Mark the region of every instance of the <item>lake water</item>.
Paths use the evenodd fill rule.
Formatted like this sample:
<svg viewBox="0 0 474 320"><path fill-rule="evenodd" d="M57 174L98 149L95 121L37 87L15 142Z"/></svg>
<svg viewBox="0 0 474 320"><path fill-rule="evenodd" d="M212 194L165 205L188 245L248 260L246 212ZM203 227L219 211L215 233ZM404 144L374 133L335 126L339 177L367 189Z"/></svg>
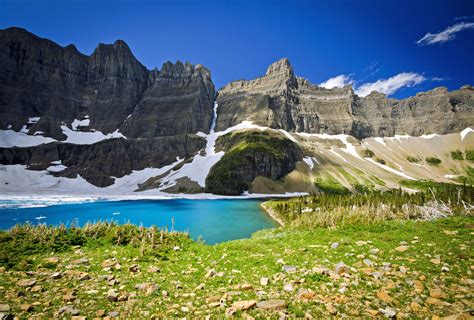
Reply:
<svg viewBox="0 0 474 320"><path fill-rule="evenodd" d="M189 231L192 238L196 240L200 236L206 243L211 244L248 237L257 230L274 227L278 224L266 214L259 205L262 201L253 199L243 200L228 199L210 200L196 200L174 199L172 200L139 200L117 201L101 201L82 203L53 205L44 207L25 208L20 205L14 208L14 203L3 203L3 208L0 208L0 229L7 229L18 223L24 223L28 221L34 224L43 223L58 225L62 223L69 224L74 221L81 226L88 222L112 220L122 223L130 222L138 225L163 227L167 225L170 230L174 217L174 230L181 231Z"/></svg>

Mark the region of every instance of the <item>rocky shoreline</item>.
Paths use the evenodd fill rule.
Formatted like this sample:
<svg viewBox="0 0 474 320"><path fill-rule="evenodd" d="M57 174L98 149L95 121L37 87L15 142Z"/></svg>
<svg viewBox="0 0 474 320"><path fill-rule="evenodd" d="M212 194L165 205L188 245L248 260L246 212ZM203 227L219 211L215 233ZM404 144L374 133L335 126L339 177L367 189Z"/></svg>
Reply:
<svg viewBox="0 0 474 320"><path fill-rule="evenodd" d="M264 202L260 204L260 207L275 221L282 227L286 226L285 225L285 223L283 221L272 208L265 206L265 203L267 202Z"/></svg>

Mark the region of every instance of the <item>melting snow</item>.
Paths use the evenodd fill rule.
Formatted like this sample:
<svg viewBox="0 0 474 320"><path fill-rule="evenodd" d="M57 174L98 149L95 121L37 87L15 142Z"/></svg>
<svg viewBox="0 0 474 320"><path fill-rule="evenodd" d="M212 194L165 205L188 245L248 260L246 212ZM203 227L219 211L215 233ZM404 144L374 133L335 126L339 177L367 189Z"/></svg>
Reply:
<svg viewBox="0 0 474 320"><path fill-rule="evenodd" d="M71 124L72 129L75 131L76 131L78 127L85 127L90 125L90 118L89 120L87 115L87 118L83 119L84 120L79 120L75 119Z"/></svg>
<svg viewBox="0 0 474 320"><path fill-rule="evenodd" d="M379 143L385 146L386 146L386 144L383 138L381 137L375 137L374 140Z"/></svg>
<svg viewBox="0 0 474 320"><path fill-rule="evenodd" d="M215 145L216 141L219 137L231 132L234 131L246 129L253 129L266 130L269 128L255 125L250 121L245 121L235 126L228 128L223 131L215 132L215 128L217 117L217 111L218 105L216 101L214 108L213 118L209 135L198 131L197 135L206 139L207 141L205 150L206 154L204 156L200 154L195 155L192 162L184 164L179 170L170 173L160 181L163 185L161 190L175 185L178 179L186 177L193 181L197 182L201 187L205 187L205 180L211 168L226 154L222 151L215 153Z"/></svg>
<svg viewBox="0 0 474 320"><path fill-rule="evenodd" d="M37 123L40 119L40 117L30 117L28 121L28 124L33 124Z"/></svg>
<svg viewBox="0 0 474 320"><path fill-rule="evenodd" d="M474 130L471 128L469 127L465 129L460 133L461 137L461 140L465 140L464 139L470 132L474 132Z"/></svg>
<svg viewBox="0 0 474 320"><path fill-rule="evenodd" d="M296 133L299 135L307 137L311 137L311 136L326 140L338 140L342 142L345 146L345 148L339 148L343 151L351 155L356 158L361 159L362 159L358 153L357 152L355 147L352 143L348 142L348 138L351 136L345 134L331 135L325 133L323 134L318 134L300 133ZM337 154L340 157L346 161L343 157L338 154L331 149L333 153Z"/></svg>
<svg viewBox="0 0 474 320"><path fill-rule="evenodd" d="M304 156L303 160L309 167L311 171L314 167L314 165L313 158L311 157L307 157L309 156L305 157Z"/></svg>
<svg viewBox="0 0 474 320"><path fill-rule="evenodd" d="M46 170L50 172L60 172L66 169L67 167L61 164L59 165L53 165L47 168Z"/></svg>
<svg viewBox="0 0 474 320"><path fill-rule="evenodd" d="M11 130L0 130L0 147L6 148L15 147L27 147L36 146L47 143L53 142L57 141L54 139L37 135L32 136L27 134L23 132L18 132Z"/></svg>
<svg viewBox="0 0 474 320"><path fill-rule="evenodd" d="M385 170L393 173L408 179L411 180L418 180L410 176L405 173L394 169L388 166L377 162L372 159L368 158L366 158L366 160L380 167Z"/></svg>
<svg viewBox="0 0 474 320"><path fill-rule="evenodd" d="M439 136L438 134L434 133L433 134L425 135L421 135L420 138L425 139L432 139Z"/></svg>
<svg viewBox="0 0 474 320"><path fill-rule="evenodd" d="M72 130L65 125L61 126L62 131L68 138L63 142L67 143L78 144L93 144L103 140L111 139L116 138L122 138L126 139L126 137L118 131L118 129L113 132L106 135L99 131L89 132L81 132Z"/></svg>

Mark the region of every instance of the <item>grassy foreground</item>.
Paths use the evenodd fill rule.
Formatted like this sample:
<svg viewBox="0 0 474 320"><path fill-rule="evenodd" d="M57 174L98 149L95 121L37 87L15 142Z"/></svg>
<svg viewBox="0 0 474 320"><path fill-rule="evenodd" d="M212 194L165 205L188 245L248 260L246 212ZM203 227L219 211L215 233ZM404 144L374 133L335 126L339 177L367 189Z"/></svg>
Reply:
<svg viewBox="0 0 474 320"><path fill-rule="evenodd" d="M74 231L72 236L67 233L55 236L55 230L40 230L31 248L22 255L19 250L15 251L16 259L11 262L12 250L30 240L36 228L22 227L13 232L0 232L0 312L24 318L31 317L48 318L55 317L94 318L108 317L131 318L216 318L233 317L250 319L255 318L326 318L335 317L362 318L420 318L457 315L451 319L468 318L473 309L473 243L474 221L472 217L450 217L431 221L379 221L369 224L345 224L341 227L285 228L265 230L257 233L251 238L210 246L190 241L187 236L129 226L122 227L113 225L89 228L97 231L82 238L83 231Z"/></svg>

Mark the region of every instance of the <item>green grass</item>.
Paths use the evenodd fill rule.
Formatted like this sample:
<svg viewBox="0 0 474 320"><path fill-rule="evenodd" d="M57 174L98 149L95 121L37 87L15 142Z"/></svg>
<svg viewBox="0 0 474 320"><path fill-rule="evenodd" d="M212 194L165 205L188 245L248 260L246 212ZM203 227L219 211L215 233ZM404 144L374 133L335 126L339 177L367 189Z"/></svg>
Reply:
<svg viewBox="0 0 474 320"><path fill-rule="evenodd" d="M435 157L426 157L425 160L428 164L437 166L438 165L442 162L441 160Z"/></svg>
<svg viewBox="0 0 474 320"><path fill-rule="evenodd" d="M27 269L36 273L30 275L10 269L0 272L1 301L10 305L12 313L21 318L27 318L37 315L42 318L51 318L64 305L71 304L84 316L94 318L98 310L118 312L121 318L206 318L221 319L234 301L253 300L282 299L288 306L280 311L255 308L235 313L237 318L247 315L260 319L278 319L283 310L291 319L308 314L315 318L330 318L327 305L332 304L338 317L369 318L366 310L377 310L390 306L408 318L425 318L433 315L448 316L453 313L452 305L433 305L428 303L429 289L440 288L445 295L441 300L457 304L456 313L469 312L470 306L461 301L470 301L469 281L473 256L472 245L472 228L474 221L472 217L454 217L432 221L381 221L370 224L348 224L334 228L285 228L262 230L249 239L233 241L212 246L185 241L178 250L166 251L166 259L147 250L142 256L140 247L132 244L118 245L108 241L100 241L92 245L79 245L60 252L47 251L29 254L28 258L36 263L27 265ZM26 290L15 285L19 279L28 279L37 278L38 291ZM123 295L130 295L128 301L112 302L107 299L107 293L111 288ZM346 277L337 276L333 270L340 261L351 268ZM149 294L134 287L146 282L156 284L159 289ZM101 264L113 257L122 266L107 271ZM381 301L375 293L383 289L393 299L388 303ZM297 268L296 273L290 274L283 272L280 260ZM52 256L58 257L59 263L44 267L44 260ZM310 292L308 301L297 297L299 289ZM422 292L414 292L413 280L422 281ZM81 281L75 276L79 272L87 272L91 279ZM74 302L65 302L67 292L75 292ZM293 282L294 292L283 291L283 285ZM54 272L62 272L62 278L54 280L48 276ZM141 271L134 274L127 269L136 263ZM112 284L106 280L106 276L114 276L120 283ZM259 285L262 276L270 279L268 286ZM407 251L399 252L394 249L405 243L408 247ZM24 304L34 305L31 313L21 309ZM423 307L415 311L409 306L414 301ZM205 276L211 268L223 275ZM363 259L368 259L375 264L371 267L364 266ZM85 264L76 264L74 260L88 258ZM438 265L430 261L438 256L442 262ZM382 279L374 278L373 272L383 273ZM247 290L240 289L242 284L251 284L251 288ZM338 249L330 249L333 242L339 242ZM390 271L384 270L383 263L390 263ZM148 271L151 266L159 268L159 272ZM442 266L447 266L450 272L441 272ZM346 291L340 291L344 283L348 284ZM233 298L225 293L236 292ZM6 250L2 242L0 250ZM201 283L203 288L195 289Z"/></svg>
<svg viewBox="0 0 474 320"><path fill-rule="evenodd" d="M460 183L470 185L474 185L474 167L467 167L465 170L465 175L463 175L459 176L456 180L457 181Z"/></svg>
<svg viewBox="0 0 474 320"><path fill-rule="evenodd" d="M318 177L315 182L315 186L321 191L326 194L346 194L350 193L348 189L331 176L327 176L323 177Z"/></svg>
<svg viewBox="0 0 474 320"><path fill-rule="evenodd" d="M464 160L464 157L462 151L458 150L454 150L456 151L451 151L450 154L451 154L451 158L454 160Z"/></svg>
<svg viewBox="0 0 474 320"><path fill-rule="evenodd" d="M450 183L439 183L430 181L410 180L403 180L400 185L421 191L414 193L404 192L400 189L381 191L366 189L358 190L354 193L333 192L334 186L324 195L299 197L286 200L274 200L266 202L266 206L271 208L276 215L284 221L286 225L310 227L329 227L349 223L373 223L386 220L424 218L423 213L420 207L434 200L449 203L453 214L465 214L465 209L462 201L469 203L474 203L474 187L466 185L458 185Z"/></svg>

